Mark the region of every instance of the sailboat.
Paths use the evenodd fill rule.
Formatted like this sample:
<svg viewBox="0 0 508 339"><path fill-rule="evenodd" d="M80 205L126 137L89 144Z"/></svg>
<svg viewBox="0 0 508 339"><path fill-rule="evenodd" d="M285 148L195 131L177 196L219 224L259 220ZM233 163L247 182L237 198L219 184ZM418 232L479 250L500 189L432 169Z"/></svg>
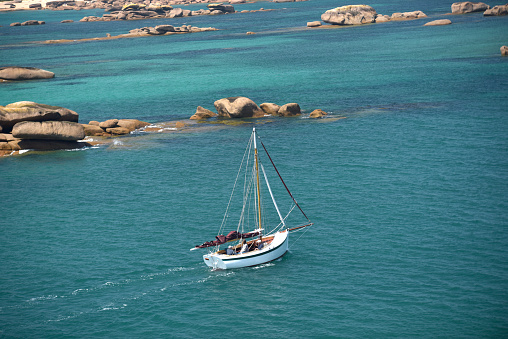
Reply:
<svg viewBox="0 0 508 339"><path fill-rule="evenodd" d="M205 264L213 269L230 269L254 266L270 262L282 257L289 250L289 234L313 225L291 193L254 128L241 163L223 220L215 240L206 242L191 249L191 251L207 247L210 251L202 256ZM266 155L291 199L292 203L286 216L283 216L275 199L258 151L258 140ZM220 234L226 229L233 197L240 177L243 178L244 184L242 203L239 211L240 217L235 230L231 230L227 235ZM263 190L268 191L280 221L277 225L267 225L263 214L267 209L262 201L261 174L264 178L266 185ZM305 222L294 227L288 227L287 223L288 217L297 206L305 218ZM244 227L257 227L251 231L243 233ZM253 225L249 225L248 219L253 219ZM221 245L227 245L225 249L221 249Z"/></svg>

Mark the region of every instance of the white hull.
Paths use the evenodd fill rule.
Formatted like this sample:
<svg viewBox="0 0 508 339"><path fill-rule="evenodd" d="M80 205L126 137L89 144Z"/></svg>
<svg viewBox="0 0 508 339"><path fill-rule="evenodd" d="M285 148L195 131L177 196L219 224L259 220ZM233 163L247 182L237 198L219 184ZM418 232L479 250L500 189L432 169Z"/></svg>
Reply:
<svg viewBox="0 0 508 339"><path fill-rule="evenodd" d="M214 253L211 253L203 255L203 259L206 265L215 269L229 269L253 266L269 262L281 257L288 251L288 231L282 231L275 234L272 242L260 250L255 250L240 254L230 255Z"/></svg>

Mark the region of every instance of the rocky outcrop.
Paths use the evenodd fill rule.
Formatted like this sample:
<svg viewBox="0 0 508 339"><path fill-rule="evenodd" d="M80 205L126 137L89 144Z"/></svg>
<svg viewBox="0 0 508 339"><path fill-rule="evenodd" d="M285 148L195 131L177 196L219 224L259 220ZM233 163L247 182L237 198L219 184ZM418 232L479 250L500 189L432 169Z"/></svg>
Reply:
<svg viewBox="0 0 508 339"><path fill-rule="evenodd" d="M317 109L311 112L309 117L312 118L321 118L326 115L328 115L328 113L320 109Z"/></svg>
<svg viewBox="0 0 508 339"><path fill-rule="evenodd" d="M508 4L504 5L500 5L492 7L494 8L488 9L482 14L485 16L501 16L508 15Z"/></svg>
<svg viewBox="0 0 508 339"><path fill-rule="evenodd" d="M278 115L278 112L280 108L280 106L276 104L272 103L262 103L260 106L261 109L268 115Z"/></svg>
<svg viewBox="0 0 508 339"><path fill-rule="evenodd" d="M220 14L225 13L234 13L235 11L234 7L231 5L225 5L221 3L217 3L219 4L208 4L207 6L208 8L211 12L216 11L223 12Z"/></svg>
<svg viewBox="0 0 508 339"><path fill-rule="evenodd" d="M46 105L28 101L23 101L6 105L5 107L0 106L0 126L2 126L4 132L10 131L15 124L22 121L64 121L77 122L79 117L77 113L71 110L62 107Z"/></svg>
<svg viewBox="0 0 508 339"><path fill-rule="evenodd" d="M82 124L84 131L87 136L102 136L123 135L128 134L134 131L145 127L151 125L147 122L134 119L110 119L102 122L94 121L90 121L89 124Z"/></svg>
<svg viewBox="0 0 508 339"><path fill-rule="evenodd" d="M422 11L418 11L399 13L393 13L391 16L379 14L370 6L364 5L348 5L329 10L322 14L321 18L324 22L336 25L358 25L372 23L379 23L398 20L409 20L422 18L427 16Z"/></svg>
<svg viewBox="0 0 508 339"><path fill-rule="evenodd" d="M280 107L280 109L278 111L278 115L281 116L285 117L292 116L300 115L301 114L301 110L299 104L295 103L289 103Z"/></svg>
<svg viewBox="0 0 508 339"><path fill-rule="evenodd" d="M34 140L52 140L73 141L82 140L85 136L84 127L80 124L75 122L61 121L45 121L41 122L29 121L24 121L16 124L12 130L12 135L14 138Z"/></svg>
<svg viewBox="0 0 508 339"><path fill-rule="evenodd" d="M435 26L448 25L452 23L449 19L439 19L441 20L436 20L429 22L423 25L426 26Z"/></svg>
<svg viewBox="0 0 508 339"><path fill-rule="evenodd" d="M483 12L489 9L491 7L490 6L484 3L480 2L472 2L466 1L468 2L457 2L452 4L451 6L452 14L463 14L475 12Z"/></svg>
<svg viewBox="0 0 508 339"><path fill-rule="evenodd" d="M376 23L380 23L387 22L391 20L391 17L387 15L378 14L376 17L375 21Z"/></svg>
<svg viewBox="0 0 508 339"><path fill-rule="evenodd" d="M391 17L391 21L398 20L411 20L423 18L428 16L427 15L421 11L413 11L413 12L393 13Z"/></svg>
<svg viewBox="0 0 508 339"><path fill-rule="evenodd" d="M183 25L180 27L175 27L171 25L160 25L155 27L145 27L129 31L129 35L137 35L141 36L146 35L164 35L180 33L191 33L218 30L215 28L209 27L201 28L189 25Z"/></svg>
<svg viewBox="0 0 508 339"><path fill-rule="evenodd" d="M348 5L329 10L321 15L321 20L327 23L338 25L357 25L375 22L375 19L377 14L375 10L371 6L365 5Z"/></svg>
<svg viewBox="0 0 508 339"><path fill-rule="evenodd" d="M191 120L197 120L206 119L214 117L216 117L218 114L211 111L200 106L198 106L196 110L195 114L190 117Z"/></svg>
<svg viewBox="0 0 508 339"><path fill-rule="evenodd" d="M503 56L508 56L508 46L503 46L500 49L502 57Z"/></svg>
<svg viewBox="0 0 508 339"><path fill-rule="evenodd" d="M122 7L118 5L114 5L106 8L107 13L101 17L91 16L85 17L79 20L83 22L90 21L104 21L127 20L152 19L159 18L172 18L193 16L206 15L213 15L235 13L235 9L232 5L218 4L212 4L208 5L208 9L200 9L193 11L187 9L177 8L167 5L150 5L129 3Z"/></svg>
<svg viewBox="0 0 508 339"><path fill-rule="evenodd" d="M0 70L0 79L9 80L24 80L43 79L47 79L52 78L56 75L54 73L46 70L30 67L2 67Z"/></svg>
<svg viewBox="0 0 508 339"><path fill-rule="evenodd" d="M233 118L259 117L264 116L264 113L255 102L248 98L244 97L230 97L226 98L220 99L214 102L214 105L219 115L219 116Z"/></svg>
<svg viewBox="0 0 508 339"><path fill-rule="evenodd" d="M44 25L45 23L44 21L32 20L27 20L29 21L21 22L23 23L17 22L11 23L10 26L23 26L40 25Z"/></svg>

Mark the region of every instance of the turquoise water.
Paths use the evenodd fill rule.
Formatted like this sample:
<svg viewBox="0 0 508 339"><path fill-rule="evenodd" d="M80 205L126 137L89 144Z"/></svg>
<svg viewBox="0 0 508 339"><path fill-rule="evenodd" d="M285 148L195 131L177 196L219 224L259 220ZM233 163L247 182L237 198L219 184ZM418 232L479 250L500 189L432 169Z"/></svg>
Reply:
<svg viewBox="0 0 508 339"><path fill-rule="evenodd" d="M271 12L147 21L59 24L62 19L101 15L102 11L0 13L0 54L3 65L27 65L52 70L58 76L51 80L1 84L0 105L25 99L74 109L82 122L112 118L137 118L155 123L189 118L199 104L212 110L215 99L243 94L258 102L298 102L306 114L299 118L251 120L240 126L214 126L191 132L143 135L120 138L111 146L71 152L32 153L0 159L2 202L0 210L0 337L222 337L233 332L244 336L295 337L507 337L508 333L508 116L508 58L500 57L499 47L508 43L508 17L485 18L480 14L449 17L453 25L423 28L422 24L450 12L451 1L401 1L370 3L381 14L422 9L430 19L334 29L304 29L307 21L319 20L320 13L342 4L328 0L275 4L267 2L235 6L239 9L278 8ZM216 235L253 122L293 193L315 225L295 243L299 233L290 239L290 252L282 259L263 266L229 271L209 271L198 252L188 249ZM164 23L218 27L220 31L183 35L56 45L26 43L48 39L90 37L124 33L133 28ZM45 27L8 27L10 21L46 20ZM315 107L327 110L332 118L315 120L305 118Z"/></svg>

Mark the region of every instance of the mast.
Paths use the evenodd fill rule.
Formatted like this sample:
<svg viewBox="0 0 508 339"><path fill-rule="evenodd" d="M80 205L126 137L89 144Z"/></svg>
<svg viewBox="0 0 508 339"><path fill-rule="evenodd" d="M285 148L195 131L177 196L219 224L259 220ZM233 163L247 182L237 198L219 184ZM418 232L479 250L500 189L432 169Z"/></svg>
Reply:
<svg viewBox="0 0 508 339"><path fill-rule="evenodd" d="M255 162L256 171L257 189L257 193L258 213L258 218L260 233L260 239L262 242L262 234L261 230L262 226L261 215L261 205L260 188L259 167L258 155L256 139L256 135L255 126L253 129L254 144Z"/></svg>

